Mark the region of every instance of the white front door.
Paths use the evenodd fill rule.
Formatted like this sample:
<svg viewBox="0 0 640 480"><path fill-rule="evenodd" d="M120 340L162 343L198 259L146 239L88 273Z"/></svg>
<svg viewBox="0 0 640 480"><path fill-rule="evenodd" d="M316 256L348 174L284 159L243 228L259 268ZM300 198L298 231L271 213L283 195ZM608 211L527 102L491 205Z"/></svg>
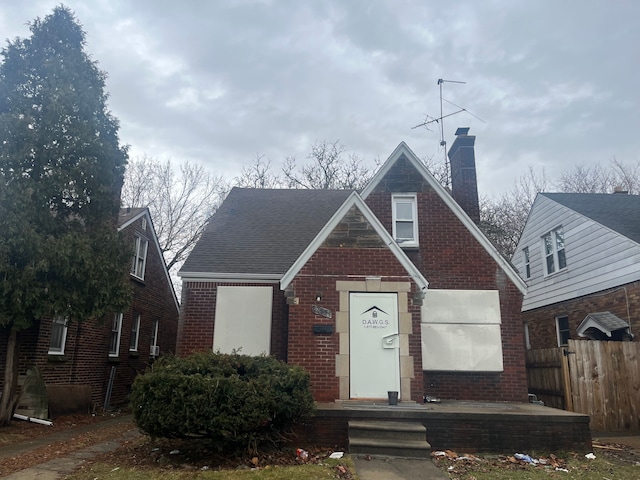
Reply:
<svg viewBox="0 0 640 480"><path fill-rule="evenodd" d="M400 391L398 316L397 293L350 293L350 398L370 398L374 399L387 398L387 391Z"/></svg>

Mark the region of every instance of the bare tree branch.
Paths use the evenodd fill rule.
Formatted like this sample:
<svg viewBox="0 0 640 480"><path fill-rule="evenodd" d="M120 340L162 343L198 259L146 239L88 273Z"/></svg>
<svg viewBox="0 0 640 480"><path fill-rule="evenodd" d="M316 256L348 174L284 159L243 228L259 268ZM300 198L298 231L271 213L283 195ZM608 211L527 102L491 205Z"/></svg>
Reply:
<svg viewBox="0 0 640 480"><path fill-rule="evenodd" d="M146 156L129 161L125 176L125 181L122 192L122 205L129 207L148 207L168 269L170 270L184 261L204 230L209 219L217 209L228 189L222 177L210 175L203 166L185 162L181 164L177 173L169 160L161 161Z"/></svg>

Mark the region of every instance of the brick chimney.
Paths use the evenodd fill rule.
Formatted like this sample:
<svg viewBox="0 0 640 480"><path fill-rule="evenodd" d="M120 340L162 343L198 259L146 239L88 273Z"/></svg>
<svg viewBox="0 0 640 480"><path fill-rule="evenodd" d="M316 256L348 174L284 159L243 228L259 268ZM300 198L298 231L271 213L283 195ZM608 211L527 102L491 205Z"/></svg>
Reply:
<svg viewBox="0 0 640 480"><path fill-rule="evenodd" d="M474 147L476 137L473 135L468 135L469 128L458 128L455 133L456 138L449 150L448 154L451 170L451 186L453 198L476 224L480 223L479 203L477 187L477 182Z"/></svg>

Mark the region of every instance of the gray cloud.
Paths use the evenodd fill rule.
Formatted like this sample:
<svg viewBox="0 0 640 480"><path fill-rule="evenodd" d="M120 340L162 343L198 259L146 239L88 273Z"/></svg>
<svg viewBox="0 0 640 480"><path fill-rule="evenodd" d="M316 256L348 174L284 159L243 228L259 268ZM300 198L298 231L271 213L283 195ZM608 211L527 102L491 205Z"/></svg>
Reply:
<svg viewBox="0 0 640 480"><path fill-rule="evenodd" d="M460 80L466 84L444 83L442 96L477 116L462 112L444 120L445 135L450 144L456 127L469 126L478 137L476 146L481 194L501 193L532 165L553 175L574 164L605 162L614 156L623 161L637 160L640 154L638 85L640 80L640 33L636 27L640 4L630 0L614 2L570 1L513 2L506 0L449 2L421 1L229 1L225 2L126 0L67 1L88 33L88 50L109 75L110 107L121 122L121 140L131 145L132 154L204 162L214 172L231 178L259 152L277 164L287 154L305 158L314 140L340 140L351 151L366 159L385 158L402 139L419 155L441 158L439 124L432 124L430 129L410 129L426 118L440 116L437 79ZM0 29L7 38L28 35L26 22L49 13L59 0L20 3L0 0ZM444 114L459 110L445 101Z"/></svg>

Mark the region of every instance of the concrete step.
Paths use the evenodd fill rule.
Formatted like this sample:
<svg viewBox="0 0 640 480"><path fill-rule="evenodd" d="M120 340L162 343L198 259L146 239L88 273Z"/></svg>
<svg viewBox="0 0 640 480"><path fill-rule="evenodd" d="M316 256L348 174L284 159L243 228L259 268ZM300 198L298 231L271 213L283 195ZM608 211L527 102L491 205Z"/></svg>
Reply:
<svg viewBox="0 0 640 480"><path fill-rule="evenodd" d="M426 429L422 424L414 422L402 422L381 420L373 421L351 420L349 424L349 449L350 453L393 456L416 458L426 458L430 456L431 448L426 439Z"/></svg>

